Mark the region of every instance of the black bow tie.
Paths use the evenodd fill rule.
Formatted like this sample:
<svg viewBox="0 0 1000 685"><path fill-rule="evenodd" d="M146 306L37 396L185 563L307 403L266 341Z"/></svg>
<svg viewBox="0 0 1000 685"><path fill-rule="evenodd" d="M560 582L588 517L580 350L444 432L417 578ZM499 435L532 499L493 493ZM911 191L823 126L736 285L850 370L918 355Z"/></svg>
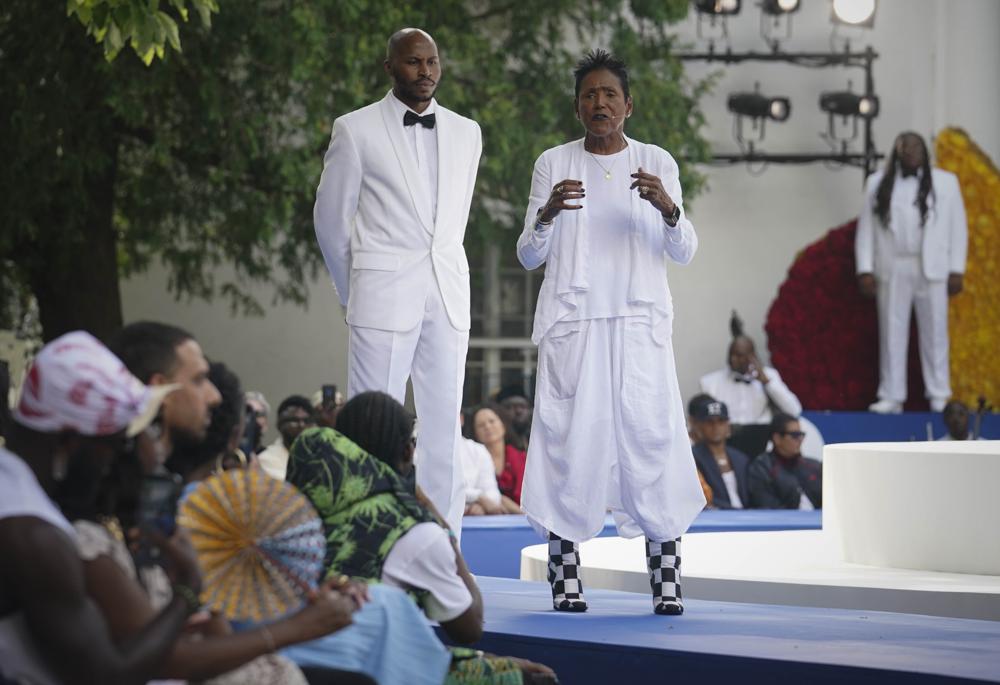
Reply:
<svg viewBox="0 0 1000 685"><path fill-rule="evenodd" d="M732 378L734 382L748 384L748 385L752 383L754 379L738 374L734 374Z"/></svg>
<svg viewBox="0 0 1000 685"><path fill-rule="evenodd" d="M412 126L418 123L426 128L433 129L435 126L435 114L433 113L423 116L418 115L411 111L407 111L404 116L404 126Z"/></svg>

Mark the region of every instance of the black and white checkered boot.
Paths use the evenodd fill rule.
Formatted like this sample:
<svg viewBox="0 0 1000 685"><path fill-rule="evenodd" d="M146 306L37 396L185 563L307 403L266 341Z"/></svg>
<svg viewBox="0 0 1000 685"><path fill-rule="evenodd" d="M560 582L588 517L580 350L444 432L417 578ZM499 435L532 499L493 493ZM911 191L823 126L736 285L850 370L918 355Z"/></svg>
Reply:
<svg viewBox="0 0 1000 685"><path fill-rule="evenodd" d="M680 548L681 537L665 542L655 542L646 537L648 567L654 607L654 613L662 615L679 615L683 613L684 609L682 601L680 579L680 567L681 563Z"/></svg>
<svg viewBox="0 0 1000 685"><path fill-rule="evenodd" d="M549 555L548 568L548 579L552 592L554 609L558 611L575 612L583 612L587 610L587 604L584 598L582 584L579 573L580 569L579 544L563 539L550 531L548 546Z"/></svg>

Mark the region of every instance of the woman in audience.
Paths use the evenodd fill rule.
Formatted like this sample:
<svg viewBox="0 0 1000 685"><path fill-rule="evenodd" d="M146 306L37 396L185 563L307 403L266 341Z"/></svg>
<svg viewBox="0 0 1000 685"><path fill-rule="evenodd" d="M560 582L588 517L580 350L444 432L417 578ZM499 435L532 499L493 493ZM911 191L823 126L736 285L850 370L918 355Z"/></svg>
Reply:
<svg viewBox="0 0 1000 685"><path fill-rule="evenodd" d="M507 513L503 505L502 498L497 482L492 457L484 445L465 436L466 424L465 413L460 411L460 421L463 431L456 450L456 457L461 459L466 501L465 516L500 515Z"/></svg>
<svg viewBox="0 0 1000 685"><path fill-rule="evenodd" d="M520 506L521 491L526 461L526 453L512 443L512 432L505 419L506 414L498 405L487 403L479 407L472 416L472 437L487 448L492 459L496 477L502 497L501 502L505 512L513 514L522 513Z"/></svg>
<svg viewBox="0 0 1000 685"><path fill-rule="evenodd" d="M323 520L328 542L326 565L328 578L344 574L354 578L385 583L409 591L417 605L457 643L472 644L482 636L483 600L458 548L455 537L413 483L414 417L385 393L369 392L356 396L343 407L337 418L337 431L320 427L303 432L291 449L286 481L296 485L313 503ZM519 659L483 656L469 649L454 649L447 683L529 683L554 681L554 674L546 667Z"/></svg>
<svg viewBox="0 0 1000 685"><path fill-rule="evenodd" d="M84 562L87 591L100 608L116 641L128 640L142 631L162 604L171 600L171 584L160 566L143 567L140 576L122 532L133 527L141 475L162 466L164 460L157 442L157 430L148 430L137 439L137 448L129 460L120 460L109 475L86 470L81 459L67 476L59 504L75 525L79 552ZM274 651L295 643L311 640L347 626L356 607L351 598L332 589L332 585L321 588L299 612L264 627L235 634L224 617L206 612L194 615L188 634L177 642L159 677L211 682L215 685L245 683L371 683L366 677L329 670L316 673L316 679L307 681L301 669ZM222 403L214 409L205 442L186 451L183 459L174 454L169 463L182 471L189 482L205 477L214 469L220 456L239 440L243 403L238 379L221 364L212 364L209 377L222 394Z"/></svg>

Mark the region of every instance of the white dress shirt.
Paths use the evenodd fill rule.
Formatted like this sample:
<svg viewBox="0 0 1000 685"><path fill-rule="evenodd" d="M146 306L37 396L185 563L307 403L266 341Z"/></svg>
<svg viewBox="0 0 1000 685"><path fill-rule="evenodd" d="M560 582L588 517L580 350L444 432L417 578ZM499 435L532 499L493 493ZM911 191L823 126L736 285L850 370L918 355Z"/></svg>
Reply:
<svg viewBox="0 0 1000 685"><path fill-rule="evenodd" d="M398 115L398 125L404 128L405 136L415 160L431 202L433 215L436 220L437 213L438 183L438 164L437 125L433 128L427 128L418 123L411 126L404 126L403 122L406 111L413 111L396 97L394 93L390 100ZM413 112L419 116L425 116L431 114L436 114L436 101L432 99L423 113Z"/></svg>
<svg viewBox="0 0 1000 685"><path fill-rule="evenodd" d="M772 402L781 412L797 417L802 412L802 406L795 394L784 384L777 370L766 365L764 369L769 381L766 385L754 378L748 383L737 380L740 375L727 367L703 376L700 381L702 391L728 406L730 420L735 424L759 424L771 422L772 416L771 406Z"/></svg>
<svg viewBox="0 0 1000 685"><path fill-rule="evenodd" d="M461 437L458 444L458 451L462 460L462 469L465 485L465 500L467 505L477 501L483 496L496 505L500 505L501 497L497 482L494 463L490 454L485 446L473 440Z"/></svg>
<svg viewBox="0 0 1000 685"><path fill-rule="evenodd" d="M923 229L919 208L913 200L918 197L920 179L922 178L922 170L911 176L905 177L898 173L895 179L892 192L890 212L892 216L895 253L899 256L919 256L921 252L923 239ZM928 205L933 204L929 198Z"/></svg>

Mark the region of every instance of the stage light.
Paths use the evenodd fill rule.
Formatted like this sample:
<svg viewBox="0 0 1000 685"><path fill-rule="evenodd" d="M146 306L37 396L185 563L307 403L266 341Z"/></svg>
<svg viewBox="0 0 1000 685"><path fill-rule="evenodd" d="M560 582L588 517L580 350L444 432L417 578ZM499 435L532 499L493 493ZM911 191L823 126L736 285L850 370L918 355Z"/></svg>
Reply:
<svg viewBox="0 0 1000 685"><path fill-rule="evenodd" d="M768 97L756 91L730 94L727 103L729 111L741 116L746 116L756 119L769 119L780 122L787 120L790 115L790 100L786 97Z"/></svg>
<svg viewBox="0 0 1000 685"><path fill-rule="evenodd" d="M874 17L876 9L876 0L832 0L832 18L835 22L854 26L873 27Z"/></svg>
<svg viewBox="0 0 1000 685"><path fill-rule="evenodd" d="M848 91L821 93L819 105L822 110L832 115L860 117L870 119L876 117L879 111L879 101L876 96L859 94Z"/></svg>
<svg viewBox="0 0 1000 685"><path fill-rule="evenodd" d="M760 5L762 10L765 14L777 16L794 12L800 9L801 4L800 0L762 0Z"/></svg>
<svg viewBox="0 0 1000 685"><path fill-rule="evenodd" d="M699 13L711 15L734 15L739 13L741 5L741 0L693 0L694 7Z"/></svg>

